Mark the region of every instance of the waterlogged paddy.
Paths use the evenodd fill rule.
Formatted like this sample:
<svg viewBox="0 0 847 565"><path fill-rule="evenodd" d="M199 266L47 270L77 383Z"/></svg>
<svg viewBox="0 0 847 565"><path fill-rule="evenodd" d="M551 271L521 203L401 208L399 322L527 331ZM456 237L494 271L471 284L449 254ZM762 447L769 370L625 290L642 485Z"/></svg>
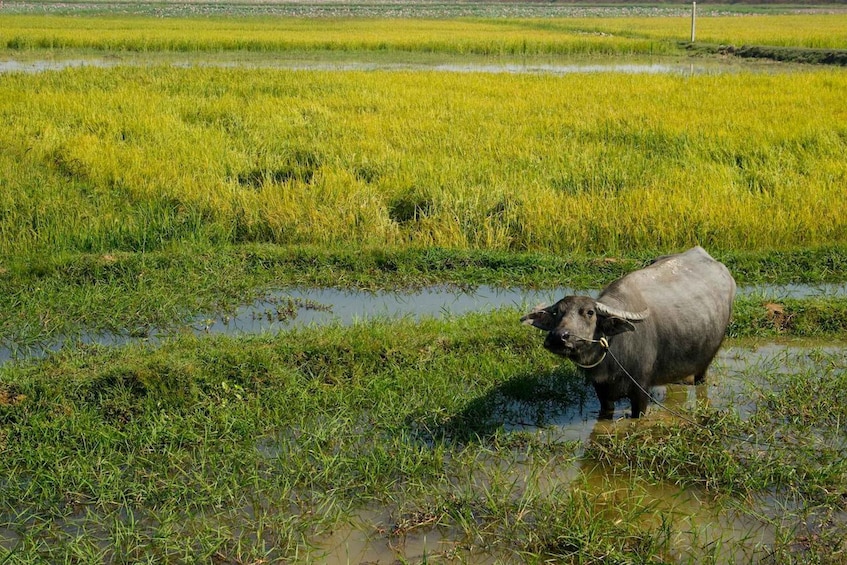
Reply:
<svg viewBox="0 0 847 565"><path fill-rule="evenodd" d="M637 430L657 422L685 425L683 420L654 403L647 417L639 422L625 419L622 409L613 421L597 421L598 403L589 391L572 390L573 401L565 405L535 399L515 400L499 389L491 394L501 395L489 417L503 424L507 436L521 435L535 437L539 446L572 445L571 455L558 456L539 466L539 455L517 449L481 450L467 476L461 476L461 453L446 452L443 466L456 486L532 507L534 498L555 499L568 492L587 497L600 513L608 505L627 515L629 508L641 527L667 526L671 534L665 557L669 562L702 563L707 550L709 562L746 564L772 558L772 546L788 531L799 540L818 534L820 528L842 527L847 521L847 512L830 514L824 526L819 517L794 502L791 494L778 491L755 494L738 501L727 501L700 487L681 487L670 481L643 480L608 467L585 455L584 446L605 436ZM405 512L394 504L381 501L356 503L350 515L328 533L311 536L297 560L333 564L443 561L458 558L464 563L481 564L511 562L515 556L487 549L466 537L468 532L446 520L443 510ZM764 408L764 387L773 388L774 372L789 374L818 371L824 365L839 364L842 372L845 367L844 346L732 341L724 346L715 361L706 384L697 386L671 385L652 390L656 399L675 413L690 414L705 407L720 411L737 411L745 420ZM128 515L101 515L101 510L88 508L54 520L50 527L57 539L97 539L101 550L109 550L110 523L132 522L132 533L140 539L162 530L155 518L138 519ZM256 451L273 467L277 458L286 458L286 429L281 436L268 435L256 441ZM259 499L223 518L237 522L254 515L257 508L274 507L274 501ZM26 538L18 530L0 525L0 549L12 550Z"/></svg>
<svg viewBox="0 0 847 565"><path fill-rule="evenodd" d="M149 328L140 334L136 331L133 335L92 333L83 328L74 338L60 337L50 343L27 347L14 343L0 343L0 363L33 355L38 356L45 350L54 350L66 345L118 345L140 339L156 341L177 331L189 331L199 335L215 334L234 335L273 333L294 328L333 324L348 325L374 319L387 319L461 316L473 312L487 312L502 308L527 309L541 303L550 304L569 294L584 294L596 296L597 290L579 290L563 287L552 289L503 288L482 285L473 288L461 289L454 287L430 287L414 291L364 291L330 288L296 288L269 292L251 303L240 306L235 311L201 314L178 328ZM847 283L809 285L797 284L741 287L738 292L739 297L751 296L774 301L790 298L839 297L847 296Z"/></svg>
<svg viewBox="0 0 847 565"><path fill-rule="evenodd" d="M772 548L842 532L847 523L840 501L827 506L812 499L819 488L844 489L838 465L827 461L845 442L832 408L800 396L810 389L819 390L824 403L833 396L827 382L842 382L847 365L843 344L728 340L717 357L705 385L656 387L656 403L643 421L627 420L622 402L614 421L597 422L597 398L568 365L544 353L533 329L511 324L512 315L494 314L467 328L464 323L404 322L303 333L304 344L287 343L285 335L266 341L179 340L163 348L95 351L59 355L44 365L38 389L6 388L3 408L18 423L5 429L0 444L17 456L17 443L29 446L38 424L71 434L84 416L122 434L144 434L128 463L125 454L107 449L82 457L97 459L94 482L85 484L88 468L78 452L92 445L71 443L68 460L80 466L80 478L58 467L59 480L96 495L69 495L68 506L45 521L33 500L11 503L0 517L0 550L35 553L37 547L87 547L99 553L129 539L140 559L162 537L175 545L188 536L195 544L212 530L255 549L273 539L274 532L296 532L287 551L302 561L334 563L459 560L470 563L514 562L522 555L520 543L530 532L551 530L534 521L554 520L574 504L583 504L582 524L620 515L632 532L668 532L661 554L666 562L748 563L772 558ZM801 478L735 490L732 480L699 465L693 476L675 476L673 466L685 469L700 451L742 467L795 466L789 445L802 438ZM150 372L188 380L208 391L184 410L179 403L147 412ZM53 396L39 391L52 380L76 379L67 400L28 422ZM263 380L264 372L285 364L288 375L307 358L315 370L290 381ZM313 406L303 418L270 419L269 410L298 411L297 401ZM189 448L171 442L170 418L179 418ZM493 358L471 347L452 350L468 340L468 331L487 349L498 346ZM406 298L401 306L421 305L441 292L431 289ZM459 403L430 396L441 379ZM217 450L229 441L240 450L236 465ZM521 293L520 299L555 297L568 289ZM420 408L398 418L385 409L394 403ZM719 435L725 413L733 420L732 437ZM26 472L6 481L9 488L25 488ZM256 409L262 423L239 423L231 416L247 417ZM134 493L123 506L110 501L115 492ZM255 405L255 395L273 388L268 404ZM820 480L808 472L821 467L833 478ZM688 419L705 422L706 432L697 433ZM817 292L845 292L840 286L817 288ZM45 451L63 449L63 435ZM778 404L783 393L793 395L789 405ZM157 441L178 452L161 454ZM192 505L188 518L179 513L186 502ZM326 514L326 526L308 524ZM498 374L482 387L474 381ZM162 466L148 472L147 459ZM302 301L328 296L302 294ZM746 445L743 437L767 443ZM263 383L253 393L252 377ZM504 290L499 299L516 299ZM319 312L317 303L302 309ZM132 481L127 488L112 480ZM51 431L41 441L55 441Z"/></svg>
<svg viewBox="0 0 847 565"><path fill-rule="evenodd" d="M608 500L647 508L638 518L646 524L658 522L660 513L671 521L667 524L673 532L669 558L678 563L702 562L703 556L693 547L713 547L712 557L720 563L750 563L773 557L770 549L782 530L795 528L799 510L781 492L757 495L737 506L718 503L713 495L699 488L683 488L666 482L633 482L632 476L620 475L584 455L579 447L572 458L544 469L543 476L534 476L528 458L504 461L501 454L494 454L471 479L483 488L493 475L505 474L512 478L513 497L531 489L545 496L553 496L557 490L569 489L597 494L599 505ZM770 342L748 343L726 343L711 366L708 382L699 386L673 385L652 388L655 401L647 417L638 423L627 419L625 410L619 409L613 421L597 421L599 404L590 392L577 403L564 407L535 400L502 402L502 408L491 415L511 433L518 431L543 436L545 442L586 444L601 437L657 420L683 424L695 409L735 410L746 420L760 408L763 387L772 387L767 375L814 371L822 361L844 360L844 345L802 345ZM317 543L315 554L327 563L382 563L400 558L411 560L450 556L459 543L457 532L433 526L439 518L431 515L409 531L398 534L397 517L375 506L361 509L341 528ZM497 556L481 555L464 562L485 564L499 562ZM812 533L819 527L819 517L812 516L806 525ZM847 524L847 511L832 517L832 523ZM273 442L259 444L267 453ZM750 443L759 449L768 449L767 445ZM761 439L749 435L751 443ZM801 538L807 532L794 532Z"/></svg>
<svg viewBox="0 0 847 565"><path fill-rule="evenodd" d="M778 67L773 64L752 62L721 60L685 60L673 59L669 62L606 58L599 62L570 62L530 61L477 62L462 60L446 60L436 57L414 62L396 62L366 57L362 60L323 60L288 58L261 59L251 58L241 59L224 56L212 58L195 57L189 60L164 60L159 63L181 68L203 67L272 69L306 71L429 71L451 73L514 74L558 75L613 73L636 75L712 75L745 72L784 72L798 68L794 65L783 65ZM86 57L64 59L0 60L0 74L11 73L38 73L83 67L112 68L122 66L146 66L157 63L155 57L142 61L136 61L132 59Z"/></svg>

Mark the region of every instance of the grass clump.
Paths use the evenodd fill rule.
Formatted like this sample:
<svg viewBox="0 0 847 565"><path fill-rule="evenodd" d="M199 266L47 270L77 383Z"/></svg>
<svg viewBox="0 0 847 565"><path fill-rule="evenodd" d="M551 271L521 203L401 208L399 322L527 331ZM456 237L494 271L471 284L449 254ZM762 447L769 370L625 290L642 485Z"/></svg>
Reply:
<svg viewBox="0 0 847 565"><path fill-rule="evenodd" d="M847 300L840 298L787 299L776 301L753 298L736 299L733 318L728 329L728 335L735 337L769 337L788 336L818 338L837 338L844 335L847 328Z"/></svg>

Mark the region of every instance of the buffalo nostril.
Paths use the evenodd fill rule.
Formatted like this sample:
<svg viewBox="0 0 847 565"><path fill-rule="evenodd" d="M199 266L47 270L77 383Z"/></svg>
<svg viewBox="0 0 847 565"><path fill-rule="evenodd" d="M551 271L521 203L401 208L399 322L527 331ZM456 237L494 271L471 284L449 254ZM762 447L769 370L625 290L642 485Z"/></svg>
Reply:
<svg viewBox="0 0 847 565"><path fill-rule="evenodd" d="M565 342L570 336L569 332L565 331L561 331L557 332L552 332L550 336L560 342Z"/></svg>

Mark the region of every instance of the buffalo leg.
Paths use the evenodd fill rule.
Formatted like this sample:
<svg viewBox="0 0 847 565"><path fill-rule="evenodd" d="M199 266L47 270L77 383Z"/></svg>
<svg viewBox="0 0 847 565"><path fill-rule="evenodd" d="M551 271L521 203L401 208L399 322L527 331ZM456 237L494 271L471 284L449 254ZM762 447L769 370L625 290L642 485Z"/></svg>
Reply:
<svg viewBox="0 0 847 565"><path fill-rule="evenodd" d="M694 375L694 385L698 385L702 384L706 382L706 370L703 370L703 371L699 373Z"/></svg>
<svg viewBox="0 0 847 565"><path fill-rule="evenodd" d="M649 397L644 391L636 390L630 396L632 414L632 418L638 418L645 414L646 414L649 401Z"/></svg>
<svg viewBox="0 0 847 565"><path fill-rule="evenodd" d="M600 403L600 410L598 418L607 420L613 418L615 409L615 400L613 400L606 387L595 383L594 386L596 392Z"/></svg>

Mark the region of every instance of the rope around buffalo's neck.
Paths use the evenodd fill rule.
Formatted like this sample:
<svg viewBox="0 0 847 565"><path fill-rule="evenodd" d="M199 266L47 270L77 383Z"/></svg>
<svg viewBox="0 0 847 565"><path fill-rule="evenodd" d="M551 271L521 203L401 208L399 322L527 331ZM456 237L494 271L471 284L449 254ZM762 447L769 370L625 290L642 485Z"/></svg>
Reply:
<svg viewBox="0 0 847 565"><path fill-rule="evenodd" d="M586 369L594 368L599 365L605 360L606 356L609 351L609 343L606 337L602 336L599 340L577 337L577 339L588 342L600 344L603 350L603 353L601 357L598 361L594 363L589 365L585 365L578 363L574 361L575 364L581 368Z"/></svg>

